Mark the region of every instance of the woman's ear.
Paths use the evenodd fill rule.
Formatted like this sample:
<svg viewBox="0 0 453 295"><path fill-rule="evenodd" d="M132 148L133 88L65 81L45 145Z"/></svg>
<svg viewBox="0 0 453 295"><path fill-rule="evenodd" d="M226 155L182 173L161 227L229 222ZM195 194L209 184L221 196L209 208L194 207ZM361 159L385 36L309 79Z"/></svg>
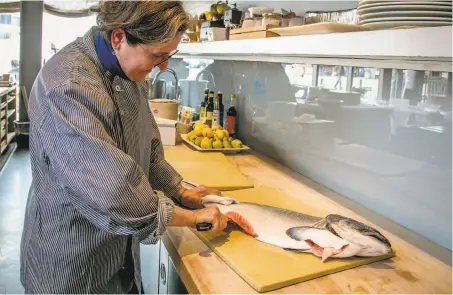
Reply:
<svg viewBox="0 0 453 295"><path fill-rule="evenodd" d="M123 29L117 28L112 31L111 38L111 43L114 50L119 50L121 46L121 43L125 40L126 36L126 35Z"/></svg>

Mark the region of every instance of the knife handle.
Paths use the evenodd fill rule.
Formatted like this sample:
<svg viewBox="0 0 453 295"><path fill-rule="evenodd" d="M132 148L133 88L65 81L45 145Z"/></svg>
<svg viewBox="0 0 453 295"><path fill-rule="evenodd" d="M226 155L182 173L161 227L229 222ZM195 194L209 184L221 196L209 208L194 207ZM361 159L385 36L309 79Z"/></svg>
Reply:
<svg viewBox="0 0 453 295"><path fill-rule="evenodd" d="M210 223L198 223L196 226L197 231L208 231L212 228L212 224Z"/></svg>

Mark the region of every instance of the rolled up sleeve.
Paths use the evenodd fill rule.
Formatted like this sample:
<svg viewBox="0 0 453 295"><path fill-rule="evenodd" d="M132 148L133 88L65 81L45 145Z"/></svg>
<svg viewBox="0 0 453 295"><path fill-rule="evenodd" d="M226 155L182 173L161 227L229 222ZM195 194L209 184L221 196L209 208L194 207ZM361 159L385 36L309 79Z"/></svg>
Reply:
<svg viewBox="0 0 453 295"><path fill-rule="evenodd" d="M115 125L106 113L110 109L114 110L110 97L100 91L87 89L81 85L69 82L67 84L48 90L45 97L49 105L49 109L40 125L39 131L48 160L49 168L62 185L72 204L83 216L100 229L116 235L133 235L144 243L155 243L165 231L172 217L175 205L171 199L155 191L142 169L129 155L122 151L119 144L108 131ZM174 184L165 183L164 187L169 187Z"/></svg>

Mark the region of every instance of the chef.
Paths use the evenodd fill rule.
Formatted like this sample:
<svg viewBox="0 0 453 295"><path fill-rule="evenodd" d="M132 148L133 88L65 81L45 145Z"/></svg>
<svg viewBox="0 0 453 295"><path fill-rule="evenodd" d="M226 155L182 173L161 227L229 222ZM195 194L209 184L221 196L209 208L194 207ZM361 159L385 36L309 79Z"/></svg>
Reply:
<svg viewBox="0 0 453 295"><path fill-rule="evenodd" d="M27 203L21 247L21 280L26 293L141 293L139 243L150 244L158 241L168 226L182 226L195 227L199 222L211 223L213 235L226 228L227 220L215 207L203 208L200 199L209 194L221 195L219 191L204 187L185 189L181 186L182 178L165 159L157 125L149 110L145 80L155 66L165 71L169 59L175 52L189 19L180 1L106 1L100 3L96 26L62 49L47 62L38 75L31 91L29 107L30 127L30 150L33 179ZM174 204L182 205L196 210L186 210Z"/></svg>

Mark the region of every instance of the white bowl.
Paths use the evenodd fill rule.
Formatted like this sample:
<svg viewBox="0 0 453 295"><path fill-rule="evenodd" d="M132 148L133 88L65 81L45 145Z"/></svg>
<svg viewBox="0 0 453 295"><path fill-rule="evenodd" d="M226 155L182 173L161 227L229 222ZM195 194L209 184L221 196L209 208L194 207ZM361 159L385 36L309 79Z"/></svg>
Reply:
<svg viewBox="0 0 453 295"><path fill-rule="evenodd" d="M265 13L271 13L275 10L273 8L261 7L251 7L247 9L250 11L252 18L255 15L263 15Z"/></svg>

